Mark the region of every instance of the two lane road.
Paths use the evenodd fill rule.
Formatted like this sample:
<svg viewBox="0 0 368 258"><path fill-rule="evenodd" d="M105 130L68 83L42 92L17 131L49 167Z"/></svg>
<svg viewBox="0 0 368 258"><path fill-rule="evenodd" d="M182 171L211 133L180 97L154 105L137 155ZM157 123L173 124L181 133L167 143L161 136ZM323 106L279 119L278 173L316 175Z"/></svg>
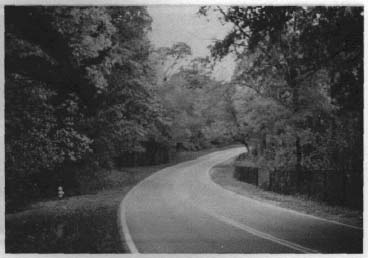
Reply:
<svg viewBox="0 0 368 258"><path fill-rule="evenodd" d="M363 229L318 218L268 204L230 192L213 183L209 175L209 170L214 166L244 152L245 148L234 148L229 150L219 151L203 156L198 159L164 169L145 179L129 192L120 205L120 220L124 237L131 252L148 253L362 253Z"/></svg>

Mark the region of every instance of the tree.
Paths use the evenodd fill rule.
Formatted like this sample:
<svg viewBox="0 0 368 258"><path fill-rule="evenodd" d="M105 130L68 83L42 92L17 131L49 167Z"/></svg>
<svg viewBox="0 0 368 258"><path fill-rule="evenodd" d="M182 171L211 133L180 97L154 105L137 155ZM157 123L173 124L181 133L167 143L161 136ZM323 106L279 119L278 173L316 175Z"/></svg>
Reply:
<svg viewBox="0 0 368 258"><path fill-rule="evenodd" d="M294 147L286 151L293 153L297 170L309 159L313 152L320 152L324 144L312 139L319 134L321 138L328 137L329 131L335 130L339 119L336 110L342 110L348 106L347 102L360 104L354 106L360 110L356 114L358 129L362 124L360 120L362 108L361 102L362 76L359 71L362 66L362 29L363 24L362 7L242 7L234 6L225 9L216 6L215 10L221 13L225 22L231 22L234 26L233 30L222 40L214 44L212 48L212 54L220 59L230 52L235 52L240 60L234 81L240 85L252 88L258 95L278 103L288 110L290 115L282 120L285 128L290 128L287 139L294 138ZM349 83L343 89L336 80L340 81L341 75L346 73ZM350 97L348 102L338 100L345 95ZM202 7L199 11L205 15L209 7ZM335 139L334 150L338 149L338 139ZM329 162L331 166L332 157L328 157ZM311 146L313 150L307 151ZM352 141L348 144L353 146Z"/></svg>
<svg viewBox="0 0 368 258"><path fill-rule="evenodd" d="M40 195L53 192L56 183L67 180L75 187L76 176L80 173L92 174L102 168L111 168L115 160L125 153L136 153L145 151L144 143L153 139L164 144L169 137L166 122L162 119L160 106L151 91L151 82L154 75L149 62L150 45L147 36L150 26L151 20L145 7L67 7L55 6L51 7L27 6L27 7L5 7L5 92L6 162L6 186L7 202L13 200L20 201L24 191L31 192L26 196Z"/></svg>
<svg viewBox="0 0 368 258"><path fill-rule="evenodd" d="M159 77L160 78L162 77L162 81L159 79L159 83L167 80L169 76L176 72L185 62L185 58L191 55L192 53L190 46L183 42L174 43L172 47L161 47L155 50L154 53L155 54L153 64L156 68L156 73L160 74Z"/></svg>
<svg viewBox="0 0 368 258"><path fill-rule="evenodd" d="M172 140L176 145L178 149L198 149L207 147L213 144L222 144L232 142L235 133L233 123L227 108L227 103L223 96L228 86L211 78L211 64L209 58L194 58L185 65L184 64L161 85L157 85L155 89L163 104L171 121Z"/></svg>

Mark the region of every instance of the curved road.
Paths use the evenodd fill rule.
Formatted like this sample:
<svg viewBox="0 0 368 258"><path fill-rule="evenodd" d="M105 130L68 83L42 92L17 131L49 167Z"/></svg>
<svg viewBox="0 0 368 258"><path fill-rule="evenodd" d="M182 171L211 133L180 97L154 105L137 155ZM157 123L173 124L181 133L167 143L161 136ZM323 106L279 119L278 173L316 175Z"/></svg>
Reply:
<svg viewBox="0 0 368 258"><path fill-rule="evenodd" d="M125 240L131 252L148 253L358 253L362 252L362 243L363 233L362 229L318 218L268 204L239 195L226 190L216 184L210 179L209 170L215 165L225 161L245 151L245 148L235 148L227 150L215 152L195 160L164 169L145 179L129 192L122 202L120 208L120 221Z"/></svg>

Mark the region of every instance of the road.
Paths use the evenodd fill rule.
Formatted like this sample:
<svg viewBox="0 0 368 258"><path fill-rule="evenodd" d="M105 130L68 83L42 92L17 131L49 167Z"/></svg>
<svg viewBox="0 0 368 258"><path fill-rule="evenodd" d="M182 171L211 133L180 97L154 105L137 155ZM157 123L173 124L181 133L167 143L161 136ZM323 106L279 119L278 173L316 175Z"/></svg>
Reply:
<svg viewBox="0 0 368 258"><path fill-rule="evenodd" d="M235 156L246 150L242 148L233 148L228 150L220 151L203 156L196 160L182 163L162 170L145 179L129 192L120 205L120 221L124 238L131 252L148 253L358 253L362 252L363 229L358 228L330 221L278 207L236 194L222 188L211 180L209 174L210 168Z"/></svg>

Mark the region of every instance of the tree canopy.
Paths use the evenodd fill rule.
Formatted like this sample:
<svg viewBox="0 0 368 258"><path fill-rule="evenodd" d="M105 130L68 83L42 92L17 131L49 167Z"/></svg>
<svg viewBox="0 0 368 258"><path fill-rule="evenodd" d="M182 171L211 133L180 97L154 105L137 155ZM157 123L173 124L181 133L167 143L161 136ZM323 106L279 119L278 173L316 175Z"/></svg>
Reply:
<svg viewBox="0 0 368 258"><path fill-rule="evenodd" d="M200 13L205 14L211 9L222 14L222 19L233 24L233 30L222 40L215 43L212 47L212 55L217 58L221 58L231 52L235 53L239 61L232 82L244 87L250 88L261 98L255 106L248 103L257 117L249 120L245 129L262 135L260 139L262 151L269 152L262 156L272 162L272 167L282 166L329 167L342 165L340 156L350 152L349 158L345 157L345 166L362 166L362 115L363 107L362 96L363 85L362 80L363 54L363 9L359 7L282 7L260 6L245 7L233 6L228 8L216 7L201 7ZM265 113L264 108L270 105L271 114ZM282 152L286 156L282 159L276 159ZM269 104L258 107L261 101ZM258 128L257 121L264 121ZM350 126L355 123L355 130ZM262 160L262 164L268 163Z"/></svg>
<svg viewBox="0 0 368 258"><path fill-rule="evenodd" d="M5 10L5 49L6 55L5 80L5 88L6 165L7 193L17 192L13 189L25 187L25 179L42 172L43 176L56 170L57 180L66 179L61 175L78 164L88 164L89 170L93 170L99 167L111 168L114 159L125 153L140 152L144 151L144 143L152 138L162 143L168 140L167 126L161 116L160 106L150 91L151 79L154 75L149 63L150 44L146 35L150 28L151 19L144 7L16 7L8 6Z"/></svg>
<svg viewBox="0 0 368 258"><path fill-rule="evenodd" d="M361 171L363 154L363 7L240 6L220 7L201 7L198 12L204 15L211 11L219 12L223 22L232 24L233 28L225 37L211 45L211 57L194 57L190 46L184 42L176 42L170 47L153 48L148 36L153 20L144 6L99 7L27 6L6 6L5 11L5 124L6 191L7 200L17 199L29 190L29 198L43 196L48 191L54 191L55 184L83 184L84 175L98 177L100 172L121 165L144 165L168 162L172 151L193 150L239 141L249 148L259 166L268 171L281 168L314 169L348 168ZM236 67L230 83L215 81L213 74L215 63L230 53L236 57Z"/></svg>

